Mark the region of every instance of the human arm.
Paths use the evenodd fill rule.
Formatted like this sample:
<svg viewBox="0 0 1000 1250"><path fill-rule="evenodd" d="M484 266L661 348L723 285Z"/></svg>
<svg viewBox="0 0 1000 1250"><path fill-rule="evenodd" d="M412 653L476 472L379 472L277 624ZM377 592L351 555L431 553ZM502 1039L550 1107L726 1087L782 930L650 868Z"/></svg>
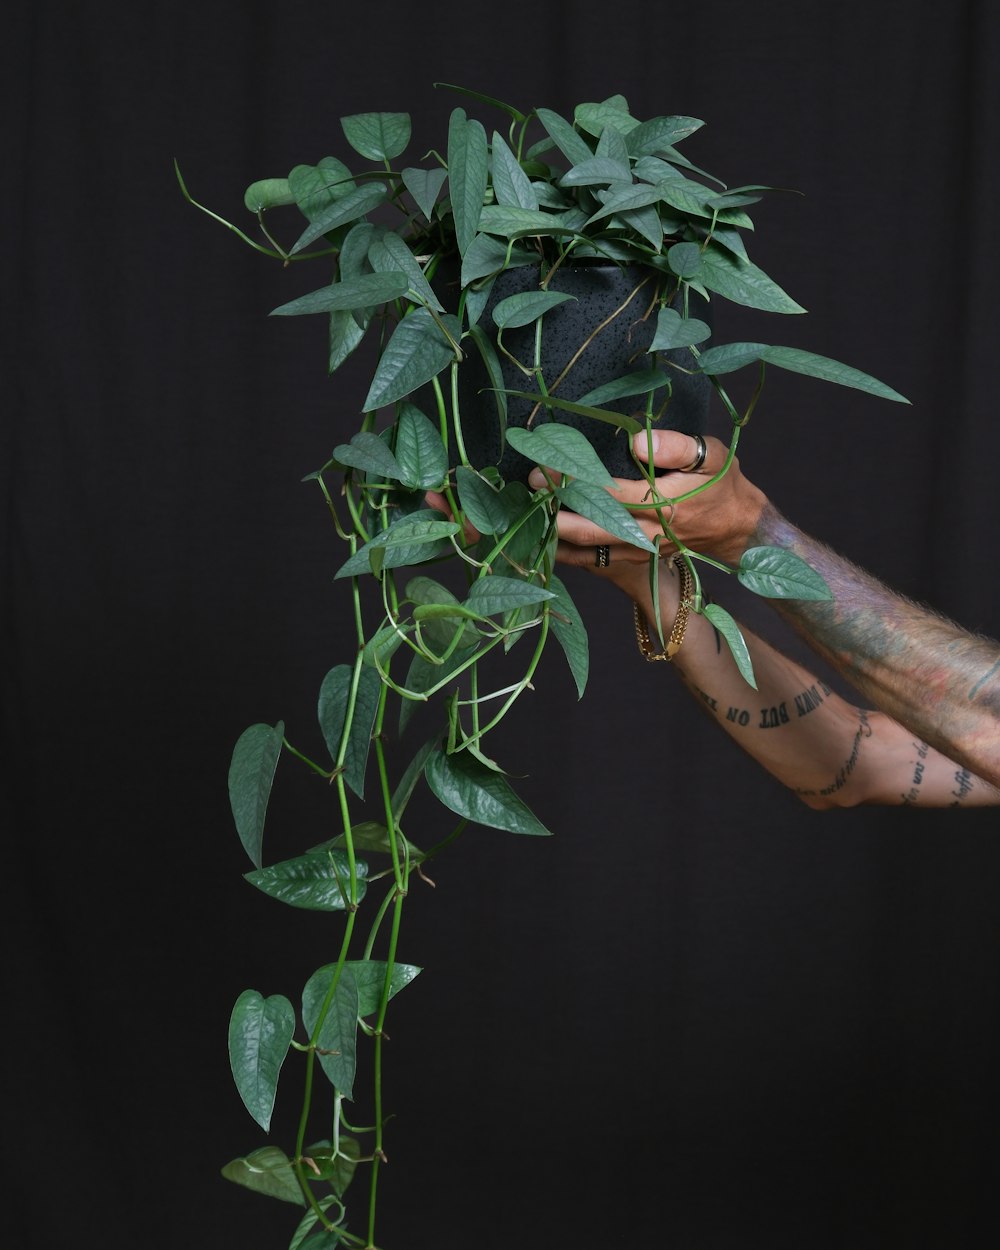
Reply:
<svg viewBox="0 0 1000 1250"><path fill-rule="evenodd" d="M995 785L1000 784L1000 644L974 635L927 608L909 601L792 525L742 473L735 459L724 477L708 489L679 503L669 516L670 529L685 546L736 566L743 552L753 546L778 546L794 552L821 574L833 594L830 601L770 600L772 605L828 663L892 720L898 722L918 741L927 743L954 765ZM654 433L653 465L662 471L656 481L660 495L669 499L687 494L699 476L703 481L715 475L725 462L726 448L715 439L708 439L708 456L698 475L678 471L693 458L694 439L684 434L663 431ZM646 557L642 551L612 538L584 518L560 511L561 559L569 563L592 564L594 546L607 544L612 550L612 568L628 563L645 571ZM615 494L630 507L641 506L649 488L645 482L618 482ZM662 532L651 512L637 512L650 536ZM637 455L645 459L646 446L644 434L636 439Z"/></svg>
<svg viewBox="0 0 1000 1250"><path fill-rule="evenodd" d="M904 804L933 807L1000 804L1000 790L953 761L883 713L858 707L833 692L822 680L748 630L743 630L753 666L757 688L748 685L728 649L704 615L690 614L682 642L670 664L705 711L747 753L812 808L824 809L865 804ZM639 606L655 639L649 581L645 564L613 560L605 570L590 566L597 575L611 580ZM663 559L658 568L658 595L665 634L678 610L680 579L671 559ZM573 545L563 539L559 549L562 561L575 564Z"/></svg>

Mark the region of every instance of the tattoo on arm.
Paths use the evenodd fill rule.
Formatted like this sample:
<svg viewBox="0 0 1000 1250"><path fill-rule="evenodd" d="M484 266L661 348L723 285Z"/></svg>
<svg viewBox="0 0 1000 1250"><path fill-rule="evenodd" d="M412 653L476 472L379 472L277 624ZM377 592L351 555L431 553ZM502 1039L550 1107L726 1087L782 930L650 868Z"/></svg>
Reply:
<svg viewBox="0 0 1000 1250"><path fill-rule="evenodd" d="M794 793L801 796L816 796L827 797L843 788L856 768L858 762L862 740L871 736L872 732L867 711L859 709L859 727L854 737L850 754L830 784L818 790L810 790L795 788Z"/></svg>
<svg viewBox="0 0 1000 1250"><path fill-rule="evenodd" d="M954 774L955 788L951 791L955 801L949 805L955 807L961 806L966 797L970 794L974 787L974 780L968 769L961 767L956 769Z"/></svg>
<svg viewBox="0 0 1000 1250"><path fill-rule="evenodd" d="M925 741L914 741L913 745L917 758L912 763L913 770L909 788L907 792L900 796L904 805L910 805L917 801L924 776L929 747Z"/></svg>

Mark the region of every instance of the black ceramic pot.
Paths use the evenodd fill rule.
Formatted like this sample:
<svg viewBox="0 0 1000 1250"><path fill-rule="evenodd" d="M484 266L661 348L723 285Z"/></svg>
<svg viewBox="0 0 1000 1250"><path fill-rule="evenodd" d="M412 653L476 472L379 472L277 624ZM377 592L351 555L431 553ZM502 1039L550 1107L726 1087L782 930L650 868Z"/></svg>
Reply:
<svg viewBox="0 0 1000 1250"><path fill-rule="evenodd" d="M559 267L546 289L574 296L548 311L543 320L541 367L549 393L574 402L595 388L652 363L645 358L656 329L656 311L649 312L657 276L652 270L595 261ZM500 421L490 379L478 351L469 343L469 353L459 372L463 437L470 462L478 468L496 464L505 480L525 480L533 465L507 445L501 453ZM641 475L630 454L627 433L604 421L542 406L538 408L532 423L556 421L574 426L586 435L612 476L636 478ZM703 375L672 371L672 394L658 426L692 433L705 431L711 385ZM491 311L501 299L538 288L538 269L530 265L507 270L498 276L478 324L490 335L497 333ZM535 326L504 330L503 346L527 367L534 361ZM534 377L522 373L503 353L498 353L506 389L539 392ZM524 426L536 407L532 401L508 397L508 426ZM646 396L635 396L600 406L643 418ZM697 363L688 348L658 354L690 370ZM654 395L654 412L667 396L665 388ZM696 315L706 321L708 305L700 302Z"/></svg>

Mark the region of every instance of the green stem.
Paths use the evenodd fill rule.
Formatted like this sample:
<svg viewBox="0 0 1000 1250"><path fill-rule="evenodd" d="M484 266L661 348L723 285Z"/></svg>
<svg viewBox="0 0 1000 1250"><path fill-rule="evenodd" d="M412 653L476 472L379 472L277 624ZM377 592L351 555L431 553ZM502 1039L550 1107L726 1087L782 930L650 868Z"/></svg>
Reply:
<svg viewBox="0 0 1000 1250"><path fill-rule="evenodd" d="M383 1141L384 1118L383 1113L382 1069L383 1027L388 1004L392 973L394 969L404 895L398 892L395 897L395 906L387 956L386 979L383 988L376 1025L374 1057L375 1142L374 1146L369 1198L368 1244L374 1247L374 1237L378 1183L380 1164L384 1158Z"/></svg>

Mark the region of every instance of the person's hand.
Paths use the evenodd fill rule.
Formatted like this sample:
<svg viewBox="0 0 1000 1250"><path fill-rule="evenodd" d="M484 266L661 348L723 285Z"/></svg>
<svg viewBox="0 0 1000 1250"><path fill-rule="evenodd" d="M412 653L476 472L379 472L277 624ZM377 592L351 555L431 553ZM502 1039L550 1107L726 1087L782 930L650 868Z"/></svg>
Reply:
<svg viewBox="0 0 1000 1250"><path fill-rule="evenodd" d="M735 457L725 475L707 490L662 511L669 526L686 546L735 566L747 548L767 500L765 495L744 476ZM605 575L622 586L634 580L622 565L646 566L648 553L611 535L587 518L562 508L558 515L559 544L556 558L563 563L586 567ZM693 472L685 469L696 461L700 446L694 436L674 431L652 431L653 465L662 472L656 476L657 489L662 497L677 498L718 472L724 464L729 449L716 438L705 437L706 453L703 464ZM648 498L648 482L641 480L616 479L611 493L634 512L650 540L664 533L654 509L636 508ZM648 462L646 432L634 436L634 447L639 458ZM534 469L529 477L529 485L536 489L548 485L542 469ZM598 547L610 548L607 568L597 568L595 558ZM659 546L664 555L676 549L665 537ZM618 574L610 573L618 565Z"/></svg>

